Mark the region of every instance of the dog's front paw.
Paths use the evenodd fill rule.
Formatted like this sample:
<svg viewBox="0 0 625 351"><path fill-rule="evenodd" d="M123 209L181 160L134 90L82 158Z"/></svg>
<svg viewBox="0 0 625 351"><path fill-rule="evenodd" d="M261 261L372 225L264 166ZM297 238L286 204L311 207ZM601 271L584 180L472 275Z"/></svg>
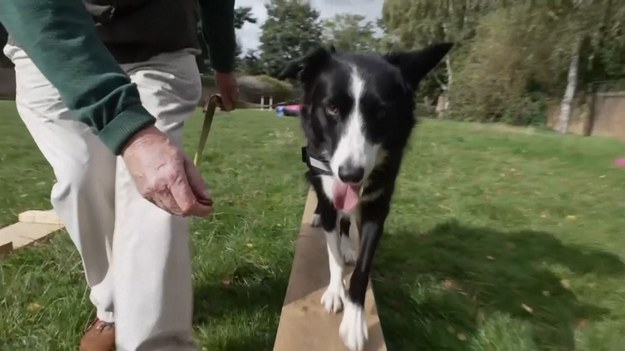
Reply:
<svg viewBox="0 0 625 351"><path fill-rule="evenodd" d="M365 343L368 339L368 331L366 323L364 309L346 298L344 301L345 305L342 319L339 330L339 333L346 347L351 351L362 351L364 347Z"/></svg>
<svg viewBox="0 0 625 351"><path fill-rule="evenodd" d="M337 313L341 310L343 303L343 298L344 294L343 287L338 286L334 286L330 284L324 293L321 298L321 302L325 309L329 313Z"/></svg>
<svg viewBox="0 0 625 351"><path fill-rule="evenodd" d="M353 264L356 262L358 253L353 249L351 241L348 236L344 235L341 235L340 246L341 255L343 259L345 264Z"/></svg>
<svg viewBox="0 0 625 351"><path fill-rule="evenodd" d="M319 214L314 214L312 218L311 225L313 227L320 227L321 225L321 219Z"/></svg>

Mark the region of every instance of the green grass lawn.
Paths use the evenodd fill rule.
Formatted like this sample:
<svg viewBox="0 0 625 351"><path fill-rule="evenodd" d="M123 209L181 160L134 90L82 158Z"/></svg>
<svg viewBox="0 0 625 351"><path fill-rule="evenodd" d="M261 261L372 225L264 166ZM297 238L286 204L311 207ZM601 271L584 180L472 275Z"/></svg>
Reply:
<svg viewBox="0 0 625 351"><path fill-rule="evenodd" d="M625 170L612 167L613 158L625 155L623 143L601 138L561 137L549 133L516 128L435 121L425 121L416 131L401 174L392 212L375 261L373 279L382 323L389 350L439 350L506 351L557 350L618 351L625 346ZM306 192L299 152L302 141L296 118L277 119L272 113L242 111L216 119L201 168L216 200L216 213L211 221L194 220L192 228L194 254L196 335L204 350L271 350L290 270L294 240L298 230ZM74 350L85 325L93 316L78 256L66 234L62 232L49 241L18 252L0 261L0 350ZM48 196L54 177L27 133L10 102L0 103L0 180L5 184L0 194L0 227L14 222L18 213L30 208L49 208ZM186 149L192 154L202 121L198 112L187 128Z"/></svg>

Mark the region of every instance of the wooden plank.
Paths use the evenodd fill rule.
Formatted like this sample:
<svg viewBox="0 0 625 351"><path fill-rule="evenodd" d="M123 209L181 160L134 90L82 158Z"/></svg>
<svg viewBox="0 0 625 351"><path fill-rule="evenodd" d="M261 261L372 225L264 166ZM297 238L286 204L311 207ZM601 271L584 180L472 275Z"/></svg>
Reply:
<svg viewBox="0 0 625 351"><path fill-rule="evenodd" d="M320 303L321 297L329 281L329 273L327 251L323 232L319 229L310 226L316 204L316 197L311 188L307 198L300 232L297 239L295 255L274 345L274 351L312 350L335 351L348 351L340 338L338 330L343 313L333 314L328 314ZM376 307L374 295L369 281L365 307L369 338L365 347L364 351L385 351L386 347ZM351 230L351 236L353 243L357 242L357 231ZM346 267L346 278L351 274L351 267Z"/></svg>
<svg viewBox="0 0 625 351"><path fill-rule="evenodd" d="M18 222L29 223L48 224L63 225L63 224L56 214L55 210L47 210L43 211L39 210L31 210L20 213L18 216Z"/></svg>
<svg viewBox="0 0 625 351"><path fill-rule="evenodd" d="M25 223L18 222L12 225L0 229L0 243L12 242L13 250L29 245L34 242L45 238L51 234L63 228L63 225L53 224Z"/></svg>

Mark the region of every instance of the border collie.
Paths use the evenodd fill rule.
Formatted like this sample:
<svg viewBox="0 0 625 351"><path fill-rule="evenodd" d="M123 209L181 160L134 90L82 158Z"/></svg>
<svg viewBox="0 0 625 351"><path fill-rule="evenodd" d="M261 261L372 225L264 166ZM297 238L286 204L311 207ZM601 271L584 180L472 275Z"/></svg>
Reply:
<svg viewBox="0 0 625 351"><path fill-rule="evenodd" d="M319 47L302 58L289 63L281 75L281 79L296 79L301 83L303 90L301 123L308 144L303 150L303 158L309 169L306 176L316 192L318 203L315 212L315 224L322 227L325 235L329 259L330 281L320 301L328 313L336 313L343 309L343 315L338 334L351 351L361 351L368 337L364 308L366 292L375 251L382 234L407 142L415 125L415 92L419 83L444 57L452 47L451 43L433 44L419 51L394 52L383 55L368 53L340 52L331 47ZM360 246L358 252L353 249L349 237L349 228L353 222L360 233ZM356 263L347 290L344 284L343 275L345 264Z"/></svg>

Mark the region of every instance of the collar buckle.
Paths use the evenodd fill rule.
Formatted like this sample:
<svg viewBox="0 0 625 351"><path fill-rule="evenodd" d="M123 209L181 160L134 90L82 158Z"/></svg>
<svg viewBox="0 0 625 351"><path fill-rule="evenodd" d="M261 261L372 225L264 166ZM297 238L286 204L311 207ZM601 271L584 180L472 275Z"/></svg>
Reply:
<svg viewBox="0 0 625 351"><path fill-rule="evenodd" d="M318 175L328 175L330 176L333 175L328 161L315 157L310 154L306 146L301 148L302 156L302 162L306 163L309 169L314 173Z"/></svg>

